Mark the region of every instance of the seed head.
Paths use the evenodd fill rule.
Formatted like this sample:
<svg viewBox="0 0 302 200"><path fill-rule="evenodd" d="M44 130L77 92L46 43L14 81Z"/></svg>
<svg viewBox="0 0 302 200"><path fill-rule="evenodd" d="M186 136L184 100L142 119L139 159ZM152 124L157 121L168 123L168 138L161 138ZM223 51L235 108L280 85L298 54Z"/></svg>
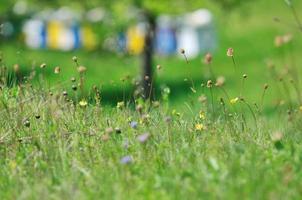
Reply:
<svg viewBox="0 0 302 200"><path fill-rule="evenodd" d="M212 60L212 56L211 53L207 53L204 58L204 63L206 64L210 64Z"/></svg>
<svg viewBox="0 0 302 200"><path fill-rule="evenodd" d="M60 72L60 67L58 65L56 68L55 66L54 72L55 74L59 74Z"/></svg>
<svg viewBox="0 0 302 200"><path fill-rule="evenodd" d="M40 66L40 68L44 69L46 67L46 63L42 63Z"/></svg>
<svg viewBox="0 0 302 200"><path fill-rule="evenodd" d="M30 127L30 122L27 118L23 123L25 127Z"/></svg>
<svg viewBox="0 0 302 200"><path fill-rule="evenodd" d="M76 91L77 90L77 86L76 85L72 85L72 90Z"/></svg>
<svg viewBox="0 0 302 200"><path fill-rule="evenodd" d="M228 48L227 53L228 58L229 57L233 57L234 53L234 52L233 48Z"/></svg>
<svg viewBox="0 0 302 200"><path fill-rule="evenodd" d="M17 73L20 71L20 67L19 64L15 64L13 67L14 72Z"/></svg>
<svg viewBox="0 0 302 200"><path fill-rule="evenodd" d="M66 96L68 95L67 91L63 91L63 96L67 97Z"/></svg>
<svg viewBox="0 0 302 200"><path fill-rule="evenodd" d="M216 80L215 86L220 87L222 87L223 86L225 82L225 78L223 76L219 76Z"/></svg>
<svg viewBox="0 0 302 200"><path fill-rule="evenodd" d="M185 50L182 48L181 50L180 48L180 53L183 54L185 54Z"/></svg>
<svg viewBox="0 0 302 200"><path fill-rule="evenodd" d="M78 72L82 74L82 73L86 72L87 68L83 66L79 66L77 70L78 70Z"/></svg>
<svg viewBox="0 0 302 200"><path fill-rule="evenodd" d="M208 80L207 83L207 87L210 88L211 88L213 84L212 81L213 80Z"/></svg>
<svg viewBox="0 0 302 200"><path fill-rule="evenodd" d="M76 64L78 60L77 56L73 56L72 59Z"/></svg>

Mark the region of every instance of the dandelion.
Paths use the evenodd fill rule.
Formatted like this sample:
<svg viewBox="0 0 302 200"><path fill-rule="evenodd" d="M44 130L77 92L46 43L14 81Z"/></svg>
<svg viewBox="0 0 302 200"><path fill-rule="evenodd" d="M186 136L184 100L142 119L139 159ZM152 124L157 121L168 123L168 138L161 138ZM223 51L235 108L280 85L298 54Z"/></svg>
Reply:
<svg viewBox="0 0 302 200"><path fill-rule="evenodd" d="M196 124L195 125L195 130L197 131L201 131L205 129L204 125L200 123Z"/></svg>
<svg viewBox="0 0 302 200"><path fill-rule="evenodd" d="M60 67L58 65L56 68L55 66L54 72L55 74L59 74L60 72Z"/></svg>
<svg viewBox="0 0 302 200"><path fill-rule="evenodd" d="M120 163L125 165L126 164L131 164L133 161L132 157L128 155L129 156L125 156L120 159Z"/></svg>
<svg viewBox="0 0 302 200"><path fill-rule="evenodd" d="M230 104L236 104L239 100L239 98L237 97L235 98L234 98L230 100Z"/></svg>
<svg viewBox="0 0 302 200"><path fill-rule="evenodd" d="M84 73L85 71L86 73L87 68L83 66L79 66L77 69L80 74Z"/></svg>
<svg viewBox="0 0 302 200"><path fill-rule="evenodd" d="M79 103L80 106L82 107L86 107L88 104L89 103L85 100L81 100Z"/></svg>
<svg viewBox="0 0 302 200"><path fill-rule="evenodd" d="M140 135L137 137L137 139L140 143L144 143L149 139L150 135L149 133L145 133Z"/></svg>
<svg viewBox="0 0 302 200"><path fill-rule="evenodd" d="M124 108L125 104L123 101L117 103L117 108L120 109Z"/></svg>

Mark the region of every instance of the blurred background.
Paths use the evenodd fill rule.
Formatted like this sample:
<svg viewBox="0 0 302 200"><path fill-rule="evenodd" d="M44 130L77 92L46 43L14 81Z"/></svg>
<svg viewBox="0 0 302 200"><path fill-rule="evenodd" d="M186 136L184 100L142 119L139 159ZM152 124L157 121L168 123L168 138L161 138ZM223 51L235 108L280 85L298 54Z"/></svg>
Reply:
<svg viewBox="0 0 302 200"><path fill-rule="evenodd" d="M244 73L249 75L249 80L246 84L247 91L245 95L252 100L256 100L255 94L262 90L262 85L268 81L269 73L266 67L272 62L281 69L288 58L284 55L284 49L289 49L295 62L299 63L299 52L302 35L296 24L295 18L290 9L283 0L163 0L75 0L71 1L65 0L1 0L0 9L0 46L1 56L5 65L12 69L17 65L21 75L28 75L35 68L39 69L41 64L45 63L46 67L42 70L50 85L78 76L77 66L72 59L73 55L78 57L78 65L86 67L84 88L87 96L94 85L100 87L103 101L113 104L123 99L129 100L141 82L144 97L152 93L152 97L157 98L163 90L169 88L172 104L178 105L186 101L197 100L202 93L206 93L201 85L209 79L213 78L209 72L209 67L204 61L205 54L210 52L213 57L211 68L215 76L223 75L227 82L226 86L231 96L236 96L240 87L240 78ZM279 48L275 38L285 34L290 35L293 42L289 46ZM236 61L239 69L238 74L234 73L232 60L226 56L226 51L230 46L234 49ZM292 1L297 11L302 10L302 1ZM56 67L60 67L60 73L54 73ZM154 86L157 90L148 91ZM181 53L182 48L185 53Z"/></svg>

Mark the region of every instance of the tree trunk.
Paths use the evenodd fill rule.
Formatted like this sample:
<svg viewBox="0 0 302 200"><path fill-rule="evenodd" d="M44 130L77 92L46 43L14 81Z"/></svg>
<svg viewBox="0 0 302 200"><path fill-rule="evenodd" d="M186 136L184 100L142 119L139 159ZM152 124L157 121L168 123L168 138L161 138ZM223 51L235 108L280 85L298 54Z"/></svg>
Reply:
<svg viewBox="0 0 302 200"><path fill-rule="evenodd" d="M153 79L153 72L152 68L153 62L153 57L154 49L153 45L155 33L156 24L155 23L155 19L149 12L145 12L144 14L146 22L147 27L146 30L145 43L144 50L142 53L142 87L143 91L142 94L144 99L152 99L153 95L154 80Z"/></svg>

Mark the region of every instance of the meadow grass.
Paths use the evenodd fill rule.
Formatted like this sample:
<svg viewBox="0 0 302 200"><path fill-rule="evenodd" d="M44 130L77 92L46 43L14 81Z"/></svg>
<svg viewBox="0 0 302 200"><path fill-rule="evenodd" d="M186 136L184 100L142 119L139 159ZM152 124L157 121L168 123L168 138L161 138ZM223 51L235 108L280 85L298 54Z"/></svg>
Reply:
<svg viewBox="0 0 302 200"><path fill-rule="evenodd" d="M204 57L187 62L182 58L156 58L155 66L160 63L160 69L155 69L156 81L159 88L154 101L143 101L139 95L133 95L136 83L132 80L138 73L138 59L131 57L119 57L105 53L87 53L79 51L66 53L26 50L22 48L5 44L1 45L0 89L0 199L194 199L300 199L302 194L301 154L302 114L300 71L298 63L302 61L299 55L302 38L300 32L293 32L291 38L279 25L274 28L263 22L272 12L265 13L262 9L252 8L260 11L257 18L244 18L250 22L241 21L241 15L232 17L226 24L230 29L222 30L221 48L208 59L207 64L203 63ZM256 5L271 5L276 1L265 1ZM214 75L204 76L211 66ZM276 4L276 13L284 8ZM281 13L281 18L287 20L287 14ZM245 23L250 24L245 30L241 26ZM226 54L231 46L235 52ZM74 61L73 55L77 55L77 62ZM19 76L20 81L11 81ZM86 67L79 70L82 65Z"/></svg>

